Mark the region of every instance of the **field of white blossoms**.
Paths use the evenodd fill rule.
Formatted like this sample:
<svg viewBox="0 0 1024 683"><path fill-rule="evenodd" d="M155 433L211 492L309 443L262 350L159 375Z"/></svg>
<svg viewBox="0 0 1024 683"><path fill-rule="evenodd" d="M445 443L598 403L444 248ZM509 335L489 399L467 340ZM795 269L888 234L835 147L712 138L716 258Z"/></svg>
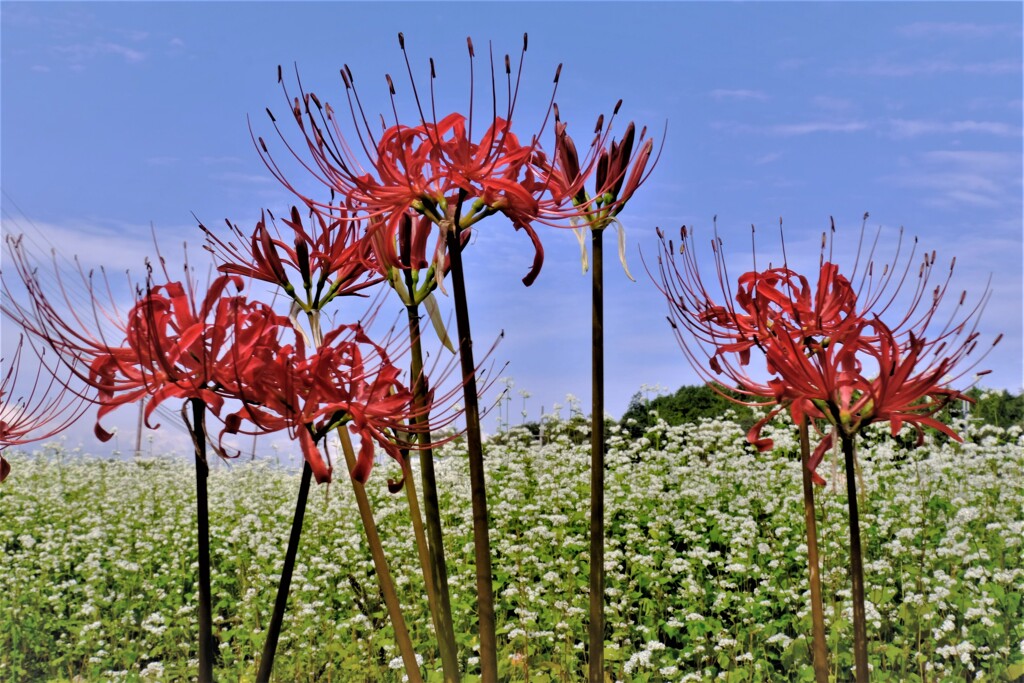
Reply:
<svg viewBox="0 0 1024 683"><path fill-rule="evenodd" d="M811 681L803 509L795 436L780 426L772 454L756 454L738 425L723 419L676 427L662 424L637 440L613 427L608 441L607 666L619 681ZM188 680L196 666L194 472L189 460L169 458L129 462L94 459L51 448L11 456L13 475L0 489L0 681ZM879 431L860 453L865 490L862 511L871 657L874 681L1014 680L1024 675L1024 441L1019 430L971 427L965 443L906 450ZM582 681L586 665L588 443L564 422L541 444L514 430L487 451L502 680ZM349 488L342 479L311 496L275 677L282 681L394 681L403 675ZM215 635L219 643L218 679L225 681L253 680L294 507L299 475L265 464L242 462L214 468L210 481ZM467 463L457 442L442 449L438 466L453 602L463 667L474 671L474 587ZM388 494L384 481L398 469L382 464L369 482L376 514L427 680L441 679L404 496ZM834 491L830 482L843 476L827 461L820 470L831 486L817 490L827 627L834 680L847 680L852 663L844 486Z"/></svg>

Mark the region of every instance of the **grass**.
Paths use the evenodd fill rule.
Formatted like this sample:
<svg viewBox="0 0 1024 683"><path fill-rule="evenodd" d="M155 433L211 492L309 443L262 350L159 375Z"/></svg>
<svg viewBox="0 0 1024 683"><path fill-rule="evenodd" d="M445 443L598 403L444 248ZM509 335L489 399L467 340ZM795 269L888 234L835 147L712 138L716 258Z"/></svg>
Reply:
<svg viewBox="0 0 1024 683"><path fill-rule="evenodd" d="M608 439L606 664L616 681L812 681L801 492L794 433L780 426L773 454L753 453L736 424L719 419L673 428L660 422L638 440L613 427ZM0 488L0 681L188 680L196 668L194 480L190 463L172 458L125 462L82 457L51 446L33 454L12 453L13 476ZM1024 674L1024 442L1019 429L969 428L967 442L906 451L880 432L861 450L866 495L862 510L871 661L874 681L1012 680ZM582 680L586 671L588 444L570 423L550 426L543 446L516 429L487 446L487 459L501 679L534 682ZM341 480L312 494L275 670L279 681L397 681L403 677L349 488ZM215 467L210 480L215 635L219 643L218 680L254 679L294 504L299 475L256 462ZM438 475L461 663L471 676L476 671L475 604L467 459L456 442L440 452ZM368 488L426 680L441 678L403 495L389 495L384 483L399 471L389 463L376 469ZM852 661L844 492L817 490L827 625L834 680L848 680ZM826 463L821 471L829 481L843 476Z"/></svg>

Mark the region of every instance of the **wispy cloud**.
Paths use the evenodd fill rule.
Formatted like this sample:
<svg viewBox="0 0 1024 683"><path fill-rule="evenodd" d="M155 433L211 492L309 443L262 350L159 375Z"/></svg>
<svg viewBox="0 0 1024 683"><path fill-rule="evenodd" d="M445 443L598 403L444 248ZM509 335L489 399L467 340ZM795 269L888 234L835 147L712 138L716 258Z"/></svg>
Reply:
<svg viewBox="0 0 1024 683"><path fill-rule="evenodd" d="M775 152L762 155L756 158L753 163L756 165L764 165L769 164L779 159L784 155L780 152Z"/></svg>
<svg viewBox="0 0 1024 683"><path fill-rule="evenodd" d="M136 64L144 61L147 57L147 53L143 51L127 45L110 41L98 40L90 43L75 43L51 46L52 51L69 62L72 68L84 68L87 63L103 56L113 56L121 58L125 63Z"/></svg>
<svg viewBox="0 0 1024 683"><path fill-rule="evenodd" d="M115 274L130 271L136 279L142 279L145 271L144 265L147 258L153 259L156 251L148 226L113 225L72 221L64 223L51 223L19 221L4 219L0 224L0 228L5 235L23 234L25 242L35 257L43 260L42 268L47 268L46 261L56 258L62 270L74 271L76 259L85 272L102 267L109 273ZM180 246L169 248L178 252L166 254L172 262L179 260Z"/></svg>
<svg viewBox="0 0 1024 683"><path fill-rule="evenodd" d="M810 103L817 108L835 112L849 110L853 105L852 101L848 99L829 96L813 96Z"/></svg>
<svg viewBox="0 0 1024 683"><path fill-rule="evenodd" d="M224 172L211 175L212 179L220 181L247 183L262 185L274 182L272 177L268 175L249 174L238 172Z"/></svg>
<svg viewBox="0 0 1024 683"><path fill-rule="evenodd" d="M1017 73L1022 70L1021 60L1001 60L961 63L942 59L926 60L903 63L880 59L870 63L836 67L829 72L833 74L898 78L952 74L975 75L1003 75Z"/></svg>
<svg viewBox="0 0 1024 683"><path fill-rule="evenodd" d="M942 121L918 119L890 119L888 123L891 135L898 138L914 137L923 135L936 134L978 133L1000 136L1020 136L1022 132L1021 127L1002 122L966 120L954 121Z"/></svg>
<svg viewBox="0 0 1024 683"><path fill-rule="evenodd" d="M930 22L920 21L896 28L897 33L910 38L974 39L990 38L999 35L1020 35L1020 27L1008 24L982 24L970 22Z"/></svg>
<svg viewBox="0 0 1024 683"><path fill-rule="evenodd" d="M844 122L830 121L806 121L808 122L770 124L760 125L730 122L718 122L711 124L714 128L733 132L763 134L785 137L791 137L822 133L851 133L863 131L869 129L869 124L863 121L848 121Z"/></svg>
<svg viewBox="0 0 1024 683"><path fill-rule="evenodd" d="M204 156L199 160L205 165L235 164L241 162L240 158L233 156Z"/></svg>
<svg viewBox="0 0 1024 683"><path fill-rule="evenodd" d="M936 150L922 154L911 170L884 178L887 182L924 191L929 205L945 208L962 206L978 208L1004 208L1019 212L1020 204L1019 191L1021 179L1020 156L1013 153L970 150Z"/></svg>
<svg viewBox="0 0 1024 683"><path fill-rule="evenodd" d="M743 100L766 101L769 99L768 95L762 91L758 90L742 89L716 89L709 93L710 97L717 101L730 101Z"/></svg>

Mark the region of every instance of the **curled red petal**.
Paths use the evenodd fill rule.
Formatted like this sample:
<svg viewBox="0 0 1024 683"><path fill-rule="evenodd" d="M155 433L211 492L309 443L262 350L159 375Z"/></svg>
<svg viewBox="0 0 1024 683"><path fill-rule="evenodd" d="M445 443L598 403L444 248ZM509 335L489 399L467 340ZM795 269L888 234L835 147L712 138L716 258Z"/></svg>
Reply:
<svg viewBox="0 0 1024 683"><path fill-rule="evenodd" d="M362 431L360 448L356 464L351 473L352 478L356 481L365 484L369 477L373 467L374 450L372 438L366 433Z"/></svg>

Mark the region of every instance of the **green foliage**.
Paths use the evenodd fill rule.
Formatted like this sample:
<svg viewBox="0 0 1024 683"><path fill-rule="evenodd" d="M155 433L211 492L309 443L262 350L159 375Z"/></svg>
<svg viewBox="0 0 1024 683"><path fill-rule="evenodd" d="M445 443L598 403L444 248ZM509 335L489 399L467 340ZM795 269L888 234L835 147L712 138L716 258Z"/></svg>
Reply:
<svg viewBox="0 0 1024 683"><path fill-rule="evenodd" d="M652 399L646 398L642 392L635 393L619 423L635 438L643 436L662 419L668 426L676 426L689 423L695 423L703 419L724 419L732 416L745 430L756 422L752 408L731 401L707 385L681 386L674 394L657 396Z"/></svg>
<svg viewBox="0 0 1024 683"><path fill-rule="evenodd" d="M975 404L965 406L965 417L990 425L1005 429L1015 426L1024 428L1024 393L1014 395L1004 390L986 390L975 388L967 392L968 396L975 400Z"/></svg>
<svg viewBox="0 0 1024 683"><path fill-rule="evenodd" d="M745 445L743 428L726 420L706 420L674 427L655 425L639 440L615 426L609 430L607 468L607 659L609 676L625 683L672 681L811 681L802 498L795 435L785 423L768 427L777 447L770 453L755 453ZM194 476L187 461L110 462L72 458L53 450L34 455L12 454L14 472L0 490L0 681L189 680L196 668ZM1024 672L1024 608L1020 590L1024 575L1024 444L1021 429L969 426L965 442L903 452L887 439L864 443L859 454L866 488L863 515L872 681L1012 680ZM489 443L487 457L501 680L576 681L585 677L589 443L577 443L589 425L546 420L544 445L525 429L510 429L505 444ZM400 664L347 481L341 480L312 494L275 673L279 681L400 681ZM210 481L215 635L219 641L218 681L253 680L289 527L298 475L256 463L214 468ZM464 445L457 440L439 450L437 466L460 659L470 681L477 675L471 524ZM849 681L852 664L845 489L827 461L821 469L831 485L817 491L826 625L834 680ZM383 483L398 472L390 461L376 469L368 488L416 650L423 656L426 681L441 678L403 495L389 495Z"/></svg>

